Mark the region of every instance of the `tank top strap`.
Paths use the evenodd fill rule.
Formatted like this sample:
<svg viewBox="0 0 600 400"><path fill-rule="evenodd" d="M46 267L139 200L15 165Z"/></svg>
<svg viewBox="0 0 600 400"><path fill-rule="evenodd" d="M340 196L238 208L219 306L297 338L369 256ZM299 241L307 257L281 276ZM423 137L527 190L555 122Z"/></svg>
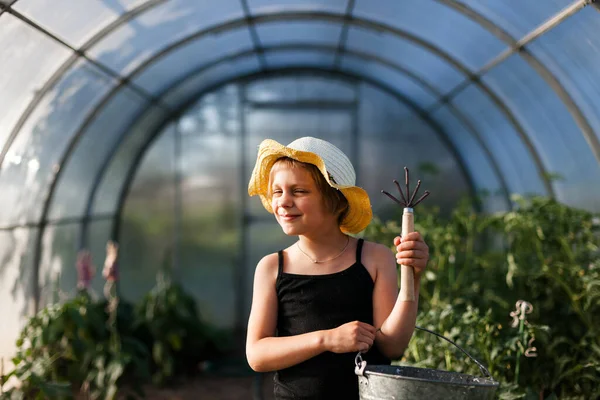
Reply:
<svg viewBox="0 0 600 400"><path fill-rule="evenodd" d="M360 238L357 243L356 254L356 261L357 263L361 263L361 259L362 247L364 240L363 238Z"/></svg>
<svg viewBox="0 0 600 400"><path fill-rule="evenodd" d="M284 258L283 254L283 250L279 250L281 251L278 251L278 274L277 278L278 280L281 276L283 272Z"/></svg>

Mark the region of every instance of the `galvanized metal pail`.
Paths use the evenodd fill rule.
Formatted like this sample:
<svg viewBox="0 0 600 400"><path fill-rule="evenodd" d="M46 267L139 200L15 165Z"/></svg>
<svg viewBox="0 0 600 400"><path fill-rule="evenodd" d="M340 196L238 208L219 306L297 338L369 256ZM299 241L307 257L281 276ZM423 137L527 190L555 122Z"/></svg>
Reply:
<svg viewBox="0 0 600 400"><path fill-rule="evenodd" d="M492 378L488 370L480 363L459 346L444 336L423 328L417 327L416 328L433 334L451 343L458 348L477 364L485 377L479 377L453 372L413 367L382 365L367 365L366 361L362 360L361 353L357 354L355 361L356 365L355 372L359 380L359 392L361 400L402 400L415 399L438 400L493 400L499 383Z"/></svg>

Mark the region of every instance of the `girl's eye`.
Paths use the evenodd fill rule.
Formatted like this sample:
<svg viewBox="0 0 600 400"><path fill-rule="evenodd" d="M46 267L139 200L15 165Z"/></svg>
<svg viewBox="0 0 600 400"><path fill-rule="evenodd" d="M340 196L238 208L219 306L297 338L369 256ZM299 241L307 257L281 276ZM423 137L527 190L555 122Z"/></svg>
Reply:
<svg viewBox="0 0 600 400"><path fill-rule="evenodd" d="M278 190L273 190L273 192L271 193L276 194L281 194L282 192L282 190L276 189Z"/></svg>
<svg viewBox="0 0 600 400"><path fill-rule="evenodd" d="M296 188L295 193L306 193L306 191L302 189L297 189Z"/></svg>

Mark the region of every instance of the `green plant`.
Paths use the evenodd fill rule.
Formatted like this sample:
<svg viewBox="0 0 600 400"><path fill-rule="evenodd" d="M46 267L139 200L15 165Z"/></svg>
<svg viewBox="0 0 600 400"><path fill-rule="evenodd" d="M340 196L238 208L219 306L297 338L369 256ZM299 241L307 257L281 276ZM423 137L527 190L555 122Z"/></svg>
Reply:
<svg viewBox="0 0 600 400"><path fill-rule="evenodd" d="M600 399L600 223L597 215L565 206L551 199L514 197L515 210L494 215L477 214L466 201L457 207L449 218L443 218L434 210L422 208L415 217L415 229L422 233L430 248L430 266L422 278L421 293L421 311L417 324L450 337L486 364L495 378L501 382L499 393L501 399L525 398ZM478 374L477 367L467 359L459 357L437 338L422 332L416 332L402 362L429 368L439 368ZM366 237L388 244L400 231L399 217L385 223L376 220L366 231ZM533 305L533 311L513 328L508 323L518 300L525 300Z"/></svg>
<svg viewBox="0 0 600 400"><path fill-rule="evenodd" d="M43 309L28 321L17 341L17 354L13 361L15 368L7 377L15 376L21 383L20 389L14 389L6 395L26 398L55 399L70 398L79 391L87 392L91 398L114 398L118 381L122 378L127 369L132 375L144 373L146 352L140 342L129 336L123 337L122 347L116 350L106 323L107 317L103 302L95 302L86 291L82 290L73 298L62 304L53 304Z"/></svg>
<svg viewBox="0 0 600 400"><path fill-rule="evenodd" d="M216 357L222 350L225 344L222 340L225 336L213 329L202 321L199 316L194 299L186 293L180 285L174 283L162 274L157 280L157 286L142 299L136 309L136 329L138 334L151 349L153 365L153 381L158 384L168 383L179 375L197 373L200 362Z"/></svg>

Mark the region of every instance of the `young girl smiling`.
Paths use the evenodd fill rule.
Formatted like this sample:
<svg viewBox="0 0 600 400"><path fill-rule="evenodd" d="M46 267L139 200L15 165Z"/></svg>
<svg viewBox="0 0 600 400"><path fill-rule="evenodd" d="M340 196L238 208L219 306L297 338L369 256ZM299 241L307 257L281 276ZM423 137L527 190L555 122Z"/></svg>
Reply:
<svg viewBox="0 0 600 400"><path fill-rule="evenodd" d="M249 195L259 195L265 208L274 215L285 234L298 237L298 241L288 248L266 256L258 263L255 273L252 305L248 325L246 351L249 364L257 372L275 371L274 390L276 399L358 399L358 380L354 373L354 357L360 350L369 364L386 364L402 355L413 333L416 321L420 277L429 257L427 246L418 232L394 238L395 256L385 245L368 242L348 236L361 232L373 218L368 193L356 186L354 168L344 153L332 144L318 138L304 137L284 146L270 139L261 142L256 163L249 185ZM404 301L399 297L396 263L414 267L416 301Z"/></svg>

